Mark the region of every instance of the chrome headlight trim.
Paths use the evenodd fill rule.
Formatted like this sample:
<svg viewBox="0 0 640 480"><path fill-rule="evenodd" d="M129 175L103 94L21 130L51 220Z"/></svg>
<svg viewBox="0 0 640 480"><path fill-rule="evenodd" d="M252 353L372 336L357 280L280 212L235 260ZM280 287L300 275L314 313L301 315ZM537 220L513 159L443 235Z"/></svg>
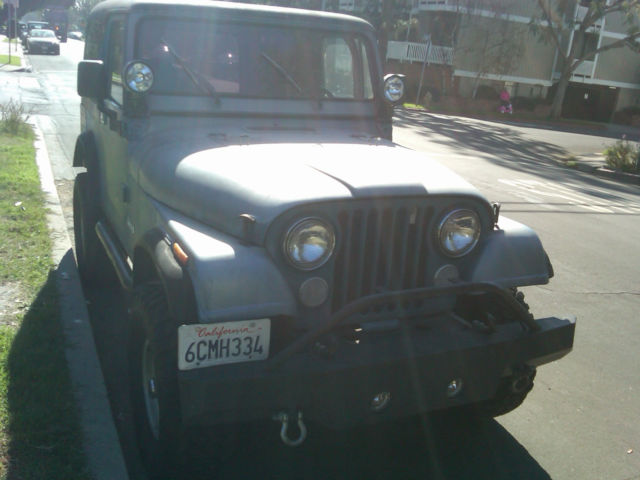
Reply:
<svg viewBox="0 0 640 480"><path fill-rule="evenodd" d="M396 74L387 74L384 78L384 96L387 101L392 104L396 104L402 101L405 92L404 75Z"/></svg>
<svg viewBox="0 0 640 480"><path fill-rule="evenodd" d="M282 246L284 255L288 262L297 269L308 271L318 268L326 263L334 252L336 242L335 231L331 223L323 219L316 217L305 217L294 222L290 228L286 232Z"/></svg>
<svg viewBox="0 0 640 480"><path fill-rule="evenodd" d="M132 61L125 66L124 71L124 83L130 91L141 94L149 91L153 85L154 79L154 73L150 66L143 62L139 61Z"/></svg>
<svg viewBox="0 0 640 480"><path fill-rule="evenodd" d="M443 253L448 256L454 258L462 257L472 251L479 241L481 230L481 225L479 216L474 210L463 208L452 210L445 214L439 224L437 232L438 245Z"/></svg>

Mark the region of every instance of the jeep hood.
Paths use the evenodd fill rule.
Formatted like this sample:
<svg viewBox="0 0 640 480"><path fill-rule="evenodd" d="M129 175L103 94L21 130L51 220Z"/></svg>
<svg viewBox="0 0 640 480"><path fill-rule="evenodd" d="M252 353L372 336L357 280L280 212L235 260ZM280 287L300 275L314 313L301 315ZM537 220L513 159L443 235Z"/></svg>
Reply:
<svg viewBox="0 0 640 480"><path fill-rule="evenodd" d="M243 229L240 215L252 215L256 221L253 231L254 240L262 243L267 228L276 217L288 209L299 205L360 198L441 195L467 195L482 198L475 188L452 172L424 155L385 141L372 144L274 144L230 145L202 150L182 156L170 146L149 154L140 166L140 183L145 192L157 201L190 217L229 234L241 237Z"/></svg>

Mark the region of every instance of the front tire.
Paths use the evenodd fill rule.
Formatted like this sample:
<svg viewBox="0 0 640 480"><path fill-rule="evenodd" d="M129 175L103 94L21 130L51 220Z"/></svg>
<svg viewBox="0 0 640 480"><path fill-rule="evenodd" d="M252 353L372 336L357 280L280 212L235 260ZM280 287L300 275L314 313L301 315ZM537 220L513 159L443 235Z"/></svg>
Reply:
<svg viewBox="0 0 640 480"><path fill-rule="evenodd" d="M173 328L169 318L166 300L161 287L158 283L149 283L136 288L133 296L131 312L131 331L129 343L129 371L130 389L137 441L141 459L151 479L171 478L176 468L176 460L182 440L177 379L176 328Z"/></svg>

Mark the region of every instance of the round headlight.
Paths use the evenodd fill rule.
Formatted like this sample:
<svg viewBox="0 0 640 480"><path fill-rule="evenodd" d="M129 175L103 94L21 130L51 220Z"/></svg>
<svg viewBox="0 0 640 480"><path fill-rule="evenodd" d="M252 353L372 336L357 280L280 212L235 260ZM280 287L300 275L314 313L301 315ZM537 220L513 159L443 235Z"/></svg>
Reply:
<svg viewBox="0 0 640 480"><path fill-rule="evenodd" d="M438 238L440 246L444 253L451 257L460 257L470 252L478 242L481 228L479 217L474 211L466 209L459 209L449 213L444 217L440 223L438 231Z"/></svg>
<svg viewBox="0 0 640 480"><path fill-rule="evenodd" d="M395 104L401 101L404 95L404 84L403 77L399 75L395 74L390 74L385 77L384 82L384 94L386 99L390 102Z"/></svg>
<svg viewBox="0 0 640 480"><path fill-rule="evenodd" d="M142 62L132 62L125 67L124 76L125 85L132 91L136 93L145 93L153 86L154 77L152 69L146 64Z"/></svg>
<svg viewBox="0 0 640 480"><path fill-rule="evenodd" d="M333 252L335 244L335 234L333 228L329 223L317 218L308 218L299 221L292 226L286 234L283 247L285 255L292 265L303 270L311 270L319 267L327 261Z"/></svg>

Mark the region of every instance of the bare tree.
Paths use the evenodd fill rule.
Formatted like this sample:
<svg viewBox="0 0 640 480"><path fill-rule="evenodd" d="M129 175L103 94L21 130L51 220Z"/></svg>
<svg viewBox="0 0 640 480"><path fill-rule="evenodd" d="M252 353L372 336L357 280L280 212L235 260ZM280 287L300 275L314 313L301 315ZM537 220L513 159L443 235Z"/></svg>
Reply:
<svg viewBox="0 0 640 480"><path fill-rule="evenodd" d="M472 96L475 98L480 81L490 74L500 76L512 73L518 68L525 49L525 38L522 27L516 22L509 21L509 3L499 0L458 0L457 5L458 21L457 30L456 55L453 62L460 61L468 65L471 61L476 74ZM478 15L478 11L482 11L482 15Z"/></svg>
<svg viewBox="0 0 640 480"><path fill-rule="evenodd" d="M530 26L533 32L542 40L554 44L559 54L561 67L559 82L552 103L550 116L557 119L561 114L562 106L567 88L572 75L584 61L593 59L595 55L613 49L628 47L637 52L640 50L640 22L640 0L596 0L576 2L575 0L558 0L554 2L547 0L536 0L540 10L540 16L531 20ZM617 13L623 16L626 30L624 38L620 38L615 41L602 46L590 45L587 41L587 36L601 20L607 16ZM577 6L586 7L586 11L577 16ZM566 43L573 37L569 48Z"/></svg>
<svg viewBox="0 0 640 480"><path fill-rule="evenodd" d="M75 0L75 3L71 12L71 23L75 23L80 28L84 30L88 16L92 9L97 4L103 0Z"/></svg>

